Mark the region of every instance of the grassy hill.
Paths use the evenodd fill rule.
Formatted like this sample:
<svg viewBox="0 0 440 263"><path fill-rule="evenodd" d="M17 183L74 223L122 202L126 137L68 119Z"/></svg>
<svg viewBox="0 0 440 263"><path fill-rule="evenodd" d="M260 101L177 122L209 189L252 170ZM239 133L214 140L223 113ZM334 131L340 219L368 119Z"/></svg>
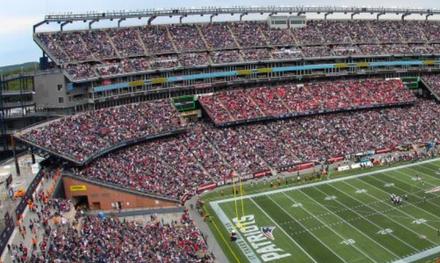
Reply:
<svg viewBox="0 0 440 263"><path fill-rule="evenodd" d="M6 77L12 75L18 74L22 72L26 73L27 72L31 72L38 68L38 63L36 62L26 62L28 63L19 64L4 66L0 67L0 71L2 75ZM11 81L9 81L6 85L5 89L11 91L15 91L20 89L20 85L19 81L15 80ZM29 78L28 81L28 89L32 89L32 82Z"/></svg>
<svg viewBox="0 0 440 263"><path fill-rule="evenodd" d="M28 62L26 63L12 65L2 66L0 68L0 72L5 76L16 74L20 73L23 69L23 72L27 72L32 71L39 66L37 62Z"/></svg>

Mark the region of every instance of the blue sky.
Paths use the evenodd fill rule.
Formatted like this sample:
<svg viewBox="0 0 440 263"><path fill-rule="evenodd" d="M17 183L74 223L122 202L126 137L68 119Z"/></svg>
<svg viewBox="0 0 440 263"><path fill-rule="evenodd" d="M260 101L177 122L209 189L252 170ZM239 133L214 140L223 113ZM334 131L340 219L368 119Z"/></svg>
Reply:
<svg viewBox="0 0 440 263"><path fill-rule="evenodd" d="M2 7L0 10L0 66L32 61L37 61L41 55L41 51L32 40L32 25L42 20L45 14L52 13L121 10L130 10L154 8L196 7L217 6L230 7L238 4L242 6L251 6L288 5L292 6L303 5L329 5L330 1L315 0L301 1L269 0L242 0L238 1L234 0L209 1L195 0L183 1L169 0L149 1L131 0L73 0L69 1L63 0L0 0ZM426 8L436 8L440 9L440 0L422 0L418 1L400 0L389 0L385 1L381 0L333 0L330 5L339 6L371 6Z"/></svg>

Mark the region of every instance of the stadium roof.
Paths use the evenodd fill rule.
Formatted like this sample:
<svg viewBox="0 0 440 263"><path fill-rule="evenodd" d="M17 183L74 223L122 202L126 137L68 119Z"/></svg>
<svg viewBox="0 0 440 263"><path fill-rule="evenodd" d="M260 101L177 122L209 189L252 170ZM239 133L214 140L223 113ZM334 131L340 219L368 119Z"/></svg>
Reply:
<svg viewBox="0 0 440 263"><path fill-rule="evenodd" d="M180 21L187 16L210 16L211 20L215 16L222 14L232 14L230 15L240 14L240 19L244 16L250 14L267 14L271 15L278 14L290 14L301 15L309 13L313 13L324 14L325 18L329 15L334 13L351 14L351 18L358 14L376 14L378 20L381 15L390 14L394 14L401 15L402 20L407 16L413 14L425 15L427 20L429 16L440 14L440 9L394 8L388 8L380 7L376 8L366 7L338 7L320 6L316 7L298 6L294 7L282 6L252 7L242 7L239 6L227 8L217 7L193 8L165 9L151 9L131 11L90 12L84 13L71 13L46 15L44 20L34 25L34 33L38 26L47 23L57 23L61 24L61 30L65 24L80 21L89 22L90 27L93 22L104 20L118 20L118 25L126 19L135 18L139 19L148 17L148 25L157 17L180 17Z"/></svg>

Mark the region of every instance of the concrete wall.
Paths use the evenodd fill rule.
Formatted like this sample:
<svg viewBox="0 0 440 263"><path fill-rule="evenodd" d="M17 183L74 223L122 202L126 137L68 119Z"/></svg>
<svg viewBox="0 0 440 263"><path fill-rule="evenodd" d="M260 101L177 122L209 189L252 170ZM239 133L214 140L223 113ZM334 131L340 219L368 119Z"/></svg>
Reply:
<svg viewBox="0 0 440 263"><path fill-rule="evenodd" d="M64 188L66 196L66 198L71 199L74 197L83 196L88 196L88 204L91 209L98 209L98 202L101 210L114 210L113 204L120 202L122 205L122 209L154 208L173 207L178 207L177 203L169 201L157 199L149 197L116 190L111 188L108 188L68 177L63 177Z"/></svg>
<svg viewBox="0 0 440 263"><path fill-rule="evenodd" d="M87 97L82 100L75 100L74 97L75 95L82 94L86 95L87 91L80 89L74 91L68 92L66 86L68 81L60 71L55 71L53 72L42 72L34 77L35 89L34 101L35 101L37 108L50 109L73 109L75 106L80 105L87 103Z"/></svg>

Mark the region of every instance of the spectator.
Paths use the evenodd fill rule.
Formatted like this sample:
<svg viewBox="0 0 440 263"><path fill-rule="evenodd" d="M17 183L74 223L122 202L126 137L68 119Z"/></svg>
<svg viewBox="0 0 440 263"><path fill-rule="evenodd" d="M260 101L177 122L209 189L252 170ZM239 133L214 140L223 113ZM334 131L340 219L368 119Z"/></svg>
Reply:
<svg viewBox="0 0 440 263"><path fill-rule="evenodd" d="M24 139L59 154L67 156L81 162L106 149L133 140L169 132L179 128L181 124L177 111L167 100L160 100L153 102L147 102L137 103L91 111L72 116L67 117L48 123L47 125L32 129L19 135Z"/></svg>

